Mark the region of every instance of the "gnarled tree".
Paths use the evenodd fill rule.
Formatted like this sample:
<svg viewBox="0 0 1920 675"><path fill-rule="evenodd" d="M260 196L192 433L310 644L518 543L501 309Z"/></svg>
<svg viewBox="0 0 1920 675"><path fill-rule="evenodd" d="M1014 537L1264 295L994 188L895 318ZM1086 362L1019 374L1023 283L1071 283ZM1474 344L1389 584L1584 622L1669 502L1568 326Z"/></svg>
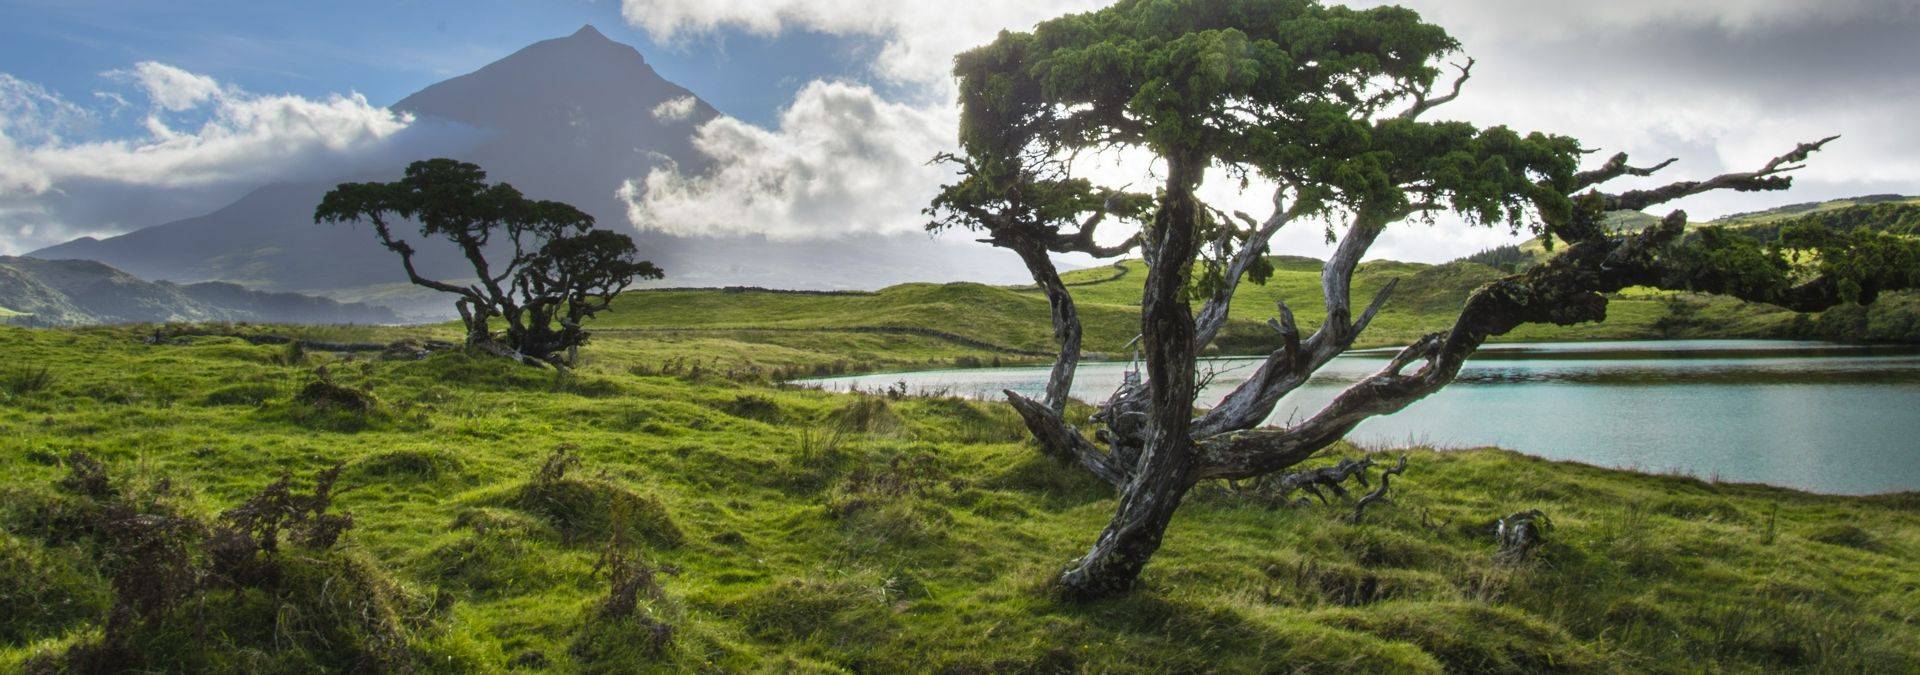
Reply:
<svg viewBox="0 0 1920 675"><path fill-rule="evenodd" d="M626 235L593 227L595 218L565 203L530 200L509 184L487 184L485 171L475 165L446 158L413 163L397 183L343 183L327 194L315 211L315 223L369 222L382 246L397 254L412 284L453 295L471 346L507 355L527 363L567 368L589 336L582 323L610 307L613 298L637 280L663 278L662 270L639 258L634 242ZM423 277L415 267L416 248L393 231L397 221L416 221L421 237L442 239L454 245L471 265L475 276L466 285ZM505 333L497 336L490 326L493 317L505 321ZM509 252L509 258L490 260L488 254Z"/></svg>
<svg viewBox="0 0 1920 675"><path fill-rule="evenodd" d="M1568 325L1605 319L1608 293L1635 286L1717 293L1809 312L1920 283L1914 240L1890 235L1798 232L1769 246L1707 230L1690 236L1678 211L1646 231L1614 234L1601 225L1608 211L1642 210L1710 190L1786 190L1790 172L1828 141L1804 144L1753 171L1614 194L1600 187L1624 176L1650 176L1670 163L1635 168L1624 154L1583 172L1585 149L1572 138L1424 118L1458 96L1472 69L1469 59L1449 78L1441 62L1458 48L1445 31L1403 8L1348 9L1306 0L1125 0L1107 9L1048 21L1029 33L1008 33L956 60L963 108L960 178L934 201L934 227L969 227L1021 255L1051 299L1062 353L1042 403L1008 393L1045 451L1077 462L1119 490L1117 513L1089 550L1063 572L1058 582L1069 595L1101 598L1131 589L1188 490L1200 480L1250 478L1285 470L1330 447L1367 418L1395 412L1447 385L1483 342L1529 322ZM1352 345L1393 292L1391 283L1358 312L1352 294L1353 271L1386 227L1444 213L1477 225L1530 229L1565 243L1551 261L1473 292L1452 328L1422 338L1317 413L1288 427L1261 427L1279 401ZM1141 305L1145 382L1122 385L1094 418L1105 426L1092 440L1060 417L1078 355L1079 326L1047 252L1080 251L1112 257L1138 248L1148 268ZM1321 272L1326 316L1304 337L1287 305L1278 307L1275 347L1255 373L1211 408L1195 414L1196 364L1226 323L1235 291L1244 280L1257 280L1272 237L1291 222L1321 221L1338 244ZM1150 152L1162 182L1151 202L1100 189L1071 174L1075 155L1116 148ZM1264 219L1221 212L1196 196L1209 174L1274 183L1273 212ZM1142 234L1115 247L1095 246L1091 226L1113 213L1143 219Z"/></svg>

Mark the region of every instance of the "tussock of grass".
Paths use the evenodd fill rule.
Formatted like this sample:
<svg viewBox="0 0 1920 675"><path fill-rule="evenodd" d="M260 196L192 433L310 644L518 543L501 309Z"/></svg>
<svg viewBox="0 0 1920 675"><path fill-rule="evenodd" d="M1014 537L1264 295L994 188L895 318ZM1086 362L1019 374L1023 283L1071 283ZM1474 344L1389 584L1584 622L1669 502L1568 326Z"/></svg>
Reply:
<svg viewBox="0 0 1920 675"><path fill-rule="evenodd" d="M679 546L686 537L666 507L657 497L637 493L625 486L603 478L578 478L567 475L579 463L565 448L550 457L533 478L489 501L542 519L567 543L596 543L619 537L665 547Z"/></svg>
<svg viewBox="0 0 1920 675"><path fill-rule="evenodd" d="M1875 537L1863 528L1850 523L1831 523L1816 527L1807 534L1808 539L1828 545L1867 550L1875 548L1877 544Z"/></svg>
<svg viewBox="0 0 1920 675"><path fill-rule="evenodd" d="M827 421L843 432L877 435L898 435L906 430L906 422L893 408L886 399L880 397L859 395L848 400L846 404L829 415Z"/></svg>
<svg viewBox="0 0 1920 675"><path fill-rule="evenodd" d="M552 587L563 582L565 577L539 549L520 535L504 528L460 533L434 545L411 564L417 575L432 582L442 590L483 598L520 595Z"/></svg>
<svg viewBox="0 0 1920 675"><path fill-rule="evenodd" d="M245 406L254 407L283 396L281 387L271 383L257 382L230 385L210 391L199 400L203 406Z"/></svg>
<svg viewBox="0 0 1920 675"><path fill-rule="evenodd" d="M1515 673L1580 672L1598 669L1598 657L1564 630L1529 615L1501 608L1469 603L1425 603L1421 604L1391 604L1366 612L1334 612L1324 615L1331 623L1389 640L1409 642L1439 661L1450 672L1473 673Z"/></svg>
<svg viewBox="0 0 1920 675"><path fill-rule="evenodd" d="M466 463L461 457L447 450L435 448L423 449L410 448L377 453L362 458L348 465L348 475L358 483L385 482L407 483L416 482L430 482L462 474L466 468Z"/></svg>
<svg viewBox="0 0 1920 675"><path fill-rule="evenodd" d="M787 421L787 416L778 403L768 397L751 394L743 394L735 397L719 408L731 416L773 424L779 424Z"/></svg>
<svg viewBox="0 0 1920 675"><path fill-rule="evenodd" d="M884 582L869 574L829 580L795 578L778 582L729 604L727 612L737 616L746 630L755 636L777 642L812 642L825 648L856 649L883 642L885 633L894 622L894 615L886 596Z"/></svg>

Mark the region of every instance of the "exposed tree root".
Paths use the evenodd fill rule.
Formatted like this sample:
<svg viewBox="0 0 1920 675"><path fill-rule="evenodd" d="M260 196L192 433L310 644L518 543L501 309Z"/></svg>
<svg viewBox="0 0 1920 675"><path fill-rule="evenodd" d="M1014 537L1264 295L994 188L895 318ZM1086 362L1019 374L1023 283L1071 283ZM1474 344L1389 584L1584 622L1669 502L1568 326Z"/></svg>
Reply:
<svg viewBox="0 0 1920 675"><path fill-rule="evenodd" d="M1389 489L1391 477L1403 473L1407 467L1407 457L1402 455L1395 466L1384 468L1381 474L1379 486L1356 502L1350 521L1356 525L1360 522L1367 507L1372 504L1383 501L1389 501L1386 496Z"/></svg>

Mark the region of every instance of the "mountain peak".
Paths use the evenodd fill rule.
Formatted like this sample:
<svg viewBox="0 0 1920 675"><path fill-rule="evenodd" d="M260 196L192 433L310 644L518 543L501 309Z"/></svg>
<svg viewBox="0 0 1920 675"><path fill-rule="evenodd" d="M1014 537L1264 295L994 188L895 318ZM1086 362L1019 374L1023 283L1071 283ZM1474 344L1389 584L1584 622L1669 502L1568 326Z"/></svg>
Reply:
<svg viewBox="0 0 1920 675"><path fill-rule="evenodd" d="M577 31L570 36L569 39L592 39L604 41L612 41L591 24L585 24Z"/></svg>

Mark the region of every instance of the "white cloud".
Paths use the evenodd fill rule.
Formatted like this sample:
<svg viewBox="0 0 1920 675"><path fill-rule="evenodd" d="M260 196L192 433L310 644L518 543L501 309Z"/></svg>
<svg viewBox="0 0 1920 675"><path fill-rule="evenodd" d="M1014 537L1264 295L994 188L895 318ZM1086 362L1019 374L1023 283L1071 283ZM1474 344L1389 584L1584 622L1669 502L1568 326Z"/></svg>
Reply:
<svg viewBox="0 0 1920 675"><path fill-rule="evenodd" d="M410 116L373 106L360 94L331 95L320 100L291 95L256 95L205 76L148 61L108 76L134 85L147 105L142 135L129 138L79 138L100 116L39 86L0 73L0 220L12 236L0 236L0 249L22 250L58 241L77 233L109 232L157 222L69 222L62 214L70 207L98 212L106 195L129 189L188 190L224 185L248 186L310 173L317 168L382 147L413 122ZM109 115L127 103L118 93L104 93L96 98L112 106Z"/></svg>
<svg viewBox="0 0 1920 675"><path fill-rule="evenodd" d="M937 2L908 0L622 0L623 13L629 22L662 39L732 27L768 36L787 30L809 30L841 35L867 35L887 40L875 63L875 73L900 81L919 83L942 83L951 69L953 55L989 41L1003 28L1021 29L1068 12L1089 10L1111 3L1103 0L972 0L965 2Z"/></svg>
<svg viewBox="0 0 1920 675"><path fill-rule="evenodd" d="M866 86L834 82L813 82L799 91L793 104L781 113L778 128L769 130L723 116L699 128L694 147L717 162L714 172L690 176L670 167L628 182L619 195L628 203L630 217L637 227L682 235L764 234L774 239L800 239L858 233L893 233L917 231L924 222L919 213L948 174L926 162L945 146L954 123L951 115L886 101Z"/></svg>
<svg viewBox="0 0 1920 675"><path fill-rule="evenodd" d="M86 109L72 103L55 93L35 83L22 80L5 73L0 73L0 139L10 138L28 142L44 142L57 141L61 136L83 130L94 122L94 115Z"/></svg>
<svg viewBox="0 0 1920 675"><path fill-rule="evenodd" d="M1524 0L1393 0L1413 7L1460 38L1480 64L1465 97L1434 116L1573 135L1597 148L1629 151L1642 160L1681 158L1662 180L1750 169L1796 143L1838 133L1848 136L1813 161L1793 193L1712 194L1676 204L1706 217L1786 203L1887 191L1920 192L1920 131L1907 121L1920 106L1920 77L1910 67L1920 56L1911 35L1920 27L1920 5L1907 0L1742 0L1571 2ZM832 116L790 114L772 131L722 118L704 131L702 149L713 151L717 174L704 178L659 171L627 189L635 220L655 227L767 232L785 238L877 229L876 223L917 223L924 199L946 175L917 164L954 141L955 105L949 72L954 54L989 41L1001 29L1024 30L1040 20L1110 4L1104 0L985 0L967 3L854 0L622 0L626 19L661 39L732 28L767 35L800 30L878 37L885 45L869 66L873 75L910 86L912 103L869 102L892 123L883 131L839 124ZM1513 239L1502 230L1472 229L1443 220L1440 225L1409 224L1389 231L1375 247L1375 256L1439 262ZM1225 207L1262 213L1268 193L1257 185L1243 192L1217 179L1208 185L1208 198ZM1275 244L1277 252L1320 255L1326 251L1319 227L1288 229ZM834 156L817 148L861 146L894 138L911 139L892 151ZM1100 176L1120 185L1145 175L1139 166L1103 169ZM821 92L810 86L799 94L795 111L816 105ZM938 128L916 132L903 127L918 120Z"/></svg>
<svg viewBox="0 0 1920 675"><path fill-rule="evenodd" d="M112 71L106 74L112 78L135 83L142 88L148 99L161 109L176 112L190 110L223 95L223 89L219 82L209 76L192 73L176 67L156 62L149 61L137 63L131 70Z"/></svg>
<svg viewBox="0 0 1920 675"><path fill-rule="evenodd" d="M1478 37L1520 41L1554 41L1624 30L1684 27L1738 33L1789 25L1833 23L1915 15L1917 7L1907 0L1702 0L1612 0L1605 2L1580 2L1525 0L1364 0L1348 3L1358 6L1397 4L1418 9L1428 19L1446 27L1457 36L1471 40Z"/></svg>
<svg viewBox="0 0 1920 675"><path fill-rule="evenodd" d="M684 96L661 103L652 110L652 115L658 120L664 122L680 122L689 119L696 109L698 101L694 96Z"/></svg>

